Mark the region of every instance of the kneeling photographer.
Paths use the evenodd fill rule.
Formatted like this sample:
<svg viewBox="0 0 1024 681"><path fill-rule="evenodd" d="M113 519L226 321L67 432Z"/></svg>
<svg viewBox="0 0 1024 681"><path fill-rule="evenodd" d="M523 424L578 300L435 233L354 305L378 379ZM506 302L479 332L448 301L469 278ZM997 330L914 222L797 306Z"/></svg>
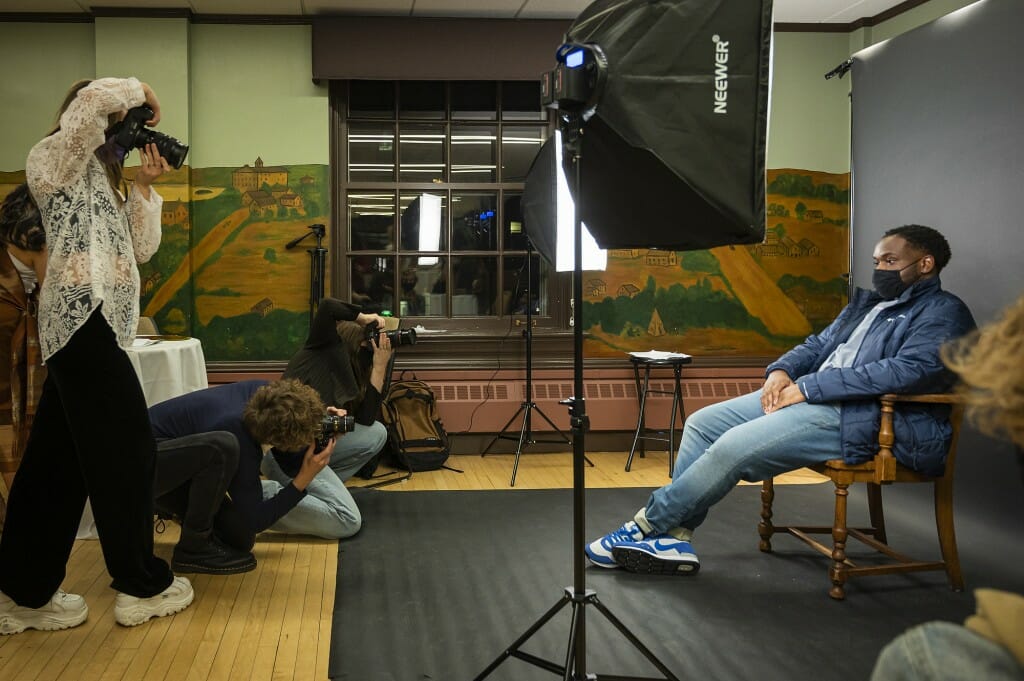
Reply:
<svg viewBox="0 0 1024 681"><path fill-rule="evenodd" d="M385 318L378 315L362 313L359 307L333 298L324 298L320 303L304 345L290 360L282 377L296 379L314 388L325 404L341 409L355 419L353 428L336 439L329 466L343 483L383 450L387 437L386 429L377 419L388 369L393 352L393 340L399 344L414 343L414 332L388 333L376 331L384 328ZM275 451L263 459L263 473L269 480L286 481L297 457ZM353 500L350 511L358 519L359 512ZM350 534L359 530L357 525Z"/></svg>
<svg viewBox="0 0 1024 681"><path fill-rule="evenodd" d="M189 525L190 515L180 500L207 511L194 527L210 537L201 556L176 546L174 562L183 571L228 574L253 569L256 560L250 554L257 533L268 530L311 535L331 539L346 537L358 530L361 518L350 513L351 496L334 473L325 469L334 447L333 428L323 440L325 415L342 416L340 410L326 409L314 389L295 380L262 381L250 380L198 390L154 405L148 413L158 445L155 488L162 491L177 487L177 494L165 493L156 501L182 518L183 529ZM278 481L260 480L260 467L265 453L272 448L299 452L298 465L288 478ZM217 466L225 478L199 486L194 475L182 491L174 476L192 461L237 461L237 465ZM223 486L216 492L216 481Z"/></svg>

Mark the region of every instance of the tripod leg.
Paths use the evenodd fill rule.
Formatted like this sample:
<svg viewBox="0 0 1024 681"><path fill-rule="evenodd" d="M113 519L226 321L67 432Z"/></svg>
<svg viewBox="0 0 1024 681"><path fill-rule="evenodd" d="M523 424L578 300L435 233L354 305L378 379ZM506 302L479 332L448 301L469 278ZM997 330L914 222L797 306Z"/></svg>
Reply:
<svg viewBox="0 0 1024 681"><path fill-rule="evenodd" d="M572 440L561 431L543 412L537 405L533 405L533 408L564 440L567 444L572 444ZM595 464L584 454L584 460L591 468Z"/></svg>
<svg viewBox="0 0 1024 681"><path fill-rule="evenodd" d="M520 411L525 411L518 443L515 455L514 464L510 483L510 487L514 486L520 457L529 434L530 417L531 403L524 403L525 407L521 407Z"/></svg>
<svg viewBox="0 0 1024 681"><path fill-rule="evenodd" d="M580 627L583 625L584 603L577 600L573 600L572 615L569 634L569 641L567 647L564 670L563 681L574 681L576 671L575 666L576 649L578 636L581 634Z"/></svg>
<svg viewBox="0 0 1024 681"><path fill-rule="evenodd" d="M589 600L608 621L640 652L662 673L667 681L680 681L620 620L598 600L596 594L591 594Z"/></svg>
<svg viewBox="0 0 1024 681"><path fill-rule="evenodd" d="M566 443L570 444L572 443L571 439L560 430L544 413L540 408L534 404L532 407L552 428Z"/></svg>
<svg viewBox="0 0 1024 681"><path fill-rule="evenodd" d="M518 649L565 606L570 603L572 599L569 594L565 594L558 602L536 621L497 658L486 668L478 675L472 681L479 681L485 678L503 662L518 651Z"/></svg>
<svg viewBox="0 0 1024 681"><path fill-rule="evenodd" d="M502 435L514 421L523 411L526 405L525 401L511 418L505 424L500 431L498 435L495 436L481 454L481 456L485 456Z"/></svg>

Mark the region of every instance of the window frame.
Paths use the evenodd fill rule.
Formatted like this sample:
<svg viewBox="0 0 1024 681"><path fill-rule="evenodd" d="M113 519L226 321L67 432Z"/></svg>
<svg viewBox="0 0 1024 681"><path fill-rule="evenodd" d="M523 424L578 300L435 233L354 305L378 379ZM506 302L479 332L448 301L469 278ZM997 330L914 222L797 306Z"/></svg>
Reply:
<svg viewBox="0 0 1024 681"><path fill-rule="evenodd" d="M436 184L432 182L402 182L396 166L392 181L349 181L348 176L348 81L332 80L329 87L331 208L330 249L330 290L343 299L348 299L350 251L349 247L347 194L354 191L379 190L385 186L395 192L396 202L402 193L444 191L448 197L461 192L492 192L498 197L495 227L503 232L505 221L504 193L522 194L524 182L459 183L450 181L451 125L494 125L496 129L495 156L497 167L501 169L502 157L501 132L504 126L522 127L531 121L515 118L503 119L501 114L503 81L497 81L496 117L493 121L451 118L451 81L445 82L445 116L441 119L401 119L398 87L401 81L393 81L396 105L392 117L356 118L359 123L394 124L396 145L401 134L402 124L442 123L446 130L445 170L447 182ZM547 265L547 314L532 316L538 331L560 332L570 328L571 273L557 273L552 265ZM473 335L506 337L524 314L509 314L497 309L497 316L457 317L416 317L430 327ZM505 238L499 238L497 251L454 251L450 241L443 257L478 256L497 257L500 264L507 257L524 257L529 252L521 249L505 249ZM397 291L401 273L397 265L406 254L397 240L392 250L359 250L360 255L395 257L394 286ZM495 281L497 291L504 290L504 267L499 265ZM538 126L546 125L549 133L553 130L553 118L549 115L546 120L536 120Z"/></svg>

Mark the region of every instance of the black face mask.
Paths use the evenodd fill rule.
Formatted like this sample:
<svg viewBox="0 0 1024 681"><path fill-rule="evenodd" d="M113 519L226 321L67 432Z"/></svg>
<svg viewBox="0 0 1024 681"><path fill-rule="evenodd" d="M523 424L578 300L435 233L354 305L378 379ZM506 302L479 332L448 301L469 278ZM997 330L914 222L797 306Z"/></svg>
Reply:
<svg viewBox="0 0 1024 681"><path fill-rule="evenodd" d="M917 280L910 282L904 282L901 277L901 273L905 270L917 264L921 259L899 270L887 270L875 269L873 272L872 282L875 290L884 300L892 300L898 297Z"/></svg>

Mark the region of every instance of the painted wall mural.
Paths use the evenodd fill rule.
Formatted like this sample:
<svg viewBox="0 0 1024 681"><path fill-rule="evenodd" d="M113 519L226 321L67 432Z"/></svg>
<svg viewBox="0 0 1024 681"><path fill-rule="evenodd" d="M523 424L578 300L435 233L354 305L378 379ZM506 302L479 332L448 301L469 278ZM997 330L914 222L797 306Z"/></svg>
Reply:
<svg viewBox="0 0 1024 681"><path fill-rule="evenodd" d="M141 283L140 313L153 317L162 333L190 335L201 339L207 361L278 361L288 359L302 343L308 330L310 286L310 258L305 249L315 244L312 237L289 251L284 245L307 232L310 224L327 222L329 213L328 167L324 165L269 166L257 157L253 163L234 168L182 168L161 176L155 186L164 199L161 247L149 262L139 266ZM24 179L24 171L0 172L0 200ZM126 176L130 181L135 168L126 167Z"/></svg>
<svg viewBox="0 0 1024 681"><path fill-rule="evenodd" d="M846 302L849 243L849 174L831 174L807 170L779 169L768 171L767 231L765 243L685 253L639 249L610 251L607 270L584 272L585 353L591 357L621 357L624 352L650 349L685 352L693 355L735 357L777 355L830 322ZM164 198L162 246L150 262L140 266L142 315L153 316L162 332L200 337L208 361L283 361L292 355L308 332L310 259L306 249L315 245L312 236L290 251L284 245L307 232L310 224L329 222L329 168L325 165L273 166L256 157L252 163L232 168L184 168L161 177L157 189ZM0 199L25 177L20 171L0 174Z"/></svg>
<svg viewBox="0 0 1024 681"><path fill-rule="evenodd" d="M697 356L770 356L784 352L812 332L823 329L846 304L849 263L849 175L790 169L768 170L766 239L761 245L727 246L704 251L678 252L639 249L610 251L606 271L584 272L583 320L588 334L583 346L588 357L621 357L624 352L654 350L683 352Z"/></svg>
<svg viewBox="0 0 1024 681"><path fill-rule="evenodd" d="M323 165L272 166L257 157L252 163L233 168L191 169L188 184L163 183L157 187L164 199L162 245L155 258L139 268L142 282L141 313L155 318L160 329L168 333L186 333L200 338L208 361L268 361L288 359L301 344L308 330L310 286L310 258L305 247L316 244L312 237L289 251L285 245L308 231L309 224L325 223L329 214L328 167Z"/></svg>

